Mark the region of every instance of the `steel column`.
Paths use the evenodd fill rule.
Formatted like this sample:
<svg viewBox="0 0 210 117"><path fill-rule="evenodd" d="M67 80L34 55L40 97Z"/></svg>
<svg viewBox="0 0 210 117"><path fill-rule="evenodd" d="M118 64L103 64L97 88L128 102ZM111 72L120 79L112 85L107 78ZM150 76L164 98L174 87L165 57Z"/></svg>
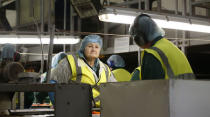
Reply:
<svg viewBox="0 0 210 117"><path fill-rule="evenodd" d="M70 5L70 33L73 34L74 32L74 10L72 5ZM71 53L73 49L73 45L70 45L70 51Z"/></svg>
<svg viewBox="0 0 210 117"><path fill-rule="evenodd" d="M43 34L44 30L44 0L40 0L40 4L41 8L40 12L41 26L41 34Z"/></svg>
<svg viewBox="0 0 210 117"><path fill-rule="evenodd" d="M47 71L48 69L47 74L47 83L49 83L51 74L51 65L52 57L53 49L54 35L55 30L55 26L54 24L51 28L50 37L50 42L48 56L48 67Z"/></svg>
<svg viewBox="0 0 210 117"><path fill-rule="evenodd" d="M104 45L103 43L103 48L105 51L108 47L108 40L109 38L106 34L103 39ZM105 22L104 23L104 33L107 34L108 34L108 30L109 24Z"/></svg>
<svg viewBox="0 0 210 117"><path fill-rule="evenodd" d="M183 35L182 39L183 37L182 41L181 50L184 51L182 52L186 54L185 47L185 46L186 33L188 33L186 31L182 31L182 35L183 33L182 37ZM181 1L183 2L183 5L182 16L184 16L185 18L186 14L186 0Z"/></svg>
<svg viewBox="0 0 210 117"><path fill-rule="evenodd" d="M144 0L145 4L145 10L149 10L149 0Z"/></svg>

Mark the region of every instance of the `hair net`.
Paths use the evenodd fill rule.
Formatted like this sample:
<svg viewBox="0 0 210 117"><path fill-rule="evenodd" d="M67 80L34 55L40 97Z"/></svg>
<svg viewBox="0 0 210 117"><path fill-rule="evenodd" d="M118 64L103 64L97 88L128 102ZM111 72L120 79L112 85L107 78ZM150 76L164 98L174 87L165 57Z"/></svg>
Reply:
<svg viewBox="0 0 210 117"><path fill-rule="evenodd" d="M112 68L125 67L125 62L121 56L117 55L113 55L109 57L107 61L108 66Z"/></svg>
<svg viewBox="0 0 210 117"><path fill-rule="evenodd" d="M51 67L54 68L56 67L60 60L64 58L65 56L66 58L66 54L64 52L60 52L58 53L52 58L52 62Z"/></svg>
<svg viewBox="0 0 210 117"><path fill-rule="evenodd" d="M11 44L5 44L2 50L2 58L5 59L3 58L9 59L13 59L15 51L15 46Z"/></svg>
<svg viewBox="0 0 210 117"><path fill-rule="evenodd" d="M151 16L149 16L145 14L142 14L140 15L135 18L134 22L131 26L129 31L131 36L135 35L136 36L143 37L146 42L150 42L154 40L155 39L160 36L164 36L165 34L164 30L157 25L150 17Z"/></svg>
<svg viewBox="0 0 210 117"><path fill-rule="evenodd" d="M85 36L81 43L80 48L78 52L79 56L85 57L84 56L84 50L87 45L87 44L92 43L98 43L101 49L102 47L103 42L102 44L102 38L98 35L87 35L89 36Z"/></svg>

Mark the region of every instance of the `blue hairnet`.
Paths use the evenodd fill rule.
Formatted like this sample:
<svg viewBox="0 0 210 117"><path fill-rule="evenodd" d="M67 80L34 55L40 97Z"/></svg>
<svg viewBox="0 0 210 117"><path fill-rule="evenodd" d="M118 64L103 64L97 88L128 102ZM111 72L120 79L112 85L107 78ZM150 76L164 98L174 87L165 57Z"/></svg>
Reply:
<svg viewBox="0 0 210 117"><path fill-rule="evenodd" d="M102 47L103 42L102 44L102 38L98 35L87 35L89 36L85 36L84 39L83 39L79 50L78 53L80 57L84 57L84 50L86 46L90 43L98 43L101 49Z"/></svg>
<svg viewBox="0 0 210 117"><path fill-rule="evenodd" d="M66 58L66 54L64 52L60 52L58 53L52 58L52 62L51 67L54 68L56 67L60 60L64 58L65 56Z"/></svg>
<svg viewBox="0 0 210 117"><path fill-rule="evenodd" d="M108 66L112 68L125 67L125 62L121 56L117 55L113 55L109 57L107 61Z"/></svg>
<svg viewBox="0 0 210 117"><path fill-rule="evenodd" d="M11 44L5 44L2 51L2 58L4 59L5 58L9 59L13 59L15 51L15 46Z"/></svg>

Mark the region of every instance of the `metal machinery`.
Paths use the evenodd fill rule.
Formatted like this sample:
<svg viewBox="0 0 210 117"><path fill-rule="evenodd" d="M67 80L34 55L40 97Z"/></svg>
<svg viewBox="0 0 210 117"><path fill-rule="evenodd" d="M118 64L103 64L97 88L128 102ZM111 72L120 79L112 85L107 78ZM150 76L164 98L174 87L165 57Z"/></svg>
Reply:
<svg viewBox="0 0 210 117"><path fill-rule="evenodd" d="M209 100L210 94L210 81L188 80L146 80L144 81L127 82L115 83L110 83L102 84L100 88L101 92L101 97L100 95L101 103L101 117L130 117L128 116L137 117L199 117L206 117L210 115L209 108L210 110L210 104ZM91 87L85 84L56 84L58 85L50 84L0 84L0 92L12 92L16 91L20 92L37 91L52 92L52 91L56 93L55 98L56 99L55 106L55 111L54 113L56 117L90 117L92 108L91 101L92 100ZM20 115L22 111L15 110L17 111L12 110L12 114ZM43 112L33 110L33 114L43 114ZM53 113L52 109L46 113ZM28 115L25 112L24 115ZM93 114L92 117L96 117Z"/></svg>
<svg viewBox="0 0 210 117"><path fill-rule="evenodd" d="M114 83L102 84L100 88L101 92L101 117L208 117L210 114L210 103L209 99L210 95L210 81L190 80L144 80L140 81L130 82Z"/></svg>
<svg viewBox="0 0 210 117"><path fill-rule="evenodd" d="M11 117L17 117L15 116L23 114L21 115L33 114L45 116L42 114L48 114L50 113L56 116L57 117L89 117L91 116L92 100L92 95L91 88L89 85L83 84L37 84L1 84L0 87L0 91L1 93L10 92L27 92L31 91L44 92L55 92L55 109L54 114L52 109L47 110L45 113L41 112L38 110L29 111L25 110L20 111L16 110L17 111L13 110L11 112L16 115L14 115L8 116ZM22 112L24 111L25 113Z"/></svg>

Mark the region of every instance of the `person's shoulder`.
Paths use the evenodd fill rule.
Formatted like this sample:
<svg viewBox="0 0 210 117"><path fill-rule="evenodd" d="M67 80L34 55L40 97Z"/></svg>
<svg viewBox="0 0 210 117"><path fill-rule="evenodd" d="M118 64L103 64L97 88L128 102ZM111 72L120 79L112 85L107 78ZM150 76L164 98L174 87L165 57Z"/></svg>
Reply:
<svg viewBox="0 0 210 117"><path fill-rule="evenodd" d="M103 68L107 69L111 71L108 65L100 60L99 58L98 60L100 67L105 67Z"/></svg>
<svg viewBox="0 0 210 117"><path fill-rule="evenodd" d="M63 65L61 64L66 64L68 61L67 57L64 58L59 61L59 65L60 64Z"/></svg>
<svg viewBox="0 0 210 117"><path fill-rule="evenodd" d="M78 58L82 58L77 54L70 53L66 54L65 58L69 59L70 58L75 58L73 59Z"/></svg>
<svg viewBox="0 0 210 117"><path fill-rule="evenodd" d="M151 61L155 61L154 62L158 61L158 60L153 54L145 52L143 59L143 63L146 63L144 62L152 64L153 62Z"/></svg>
<svg viewBox="0 0 210 117"><path fill-rule="evenodd" d="M123 68L118 68L114 70L113 69L113 73L115 71L119 71L123 72L130 73L129 71Z"/></svg>
<svg viewBox="0 0 210 117"><path fill-rule="evenodd" d="M146 51L144 53L144 57L150 57L154 56L154 55Z"/></svg>

